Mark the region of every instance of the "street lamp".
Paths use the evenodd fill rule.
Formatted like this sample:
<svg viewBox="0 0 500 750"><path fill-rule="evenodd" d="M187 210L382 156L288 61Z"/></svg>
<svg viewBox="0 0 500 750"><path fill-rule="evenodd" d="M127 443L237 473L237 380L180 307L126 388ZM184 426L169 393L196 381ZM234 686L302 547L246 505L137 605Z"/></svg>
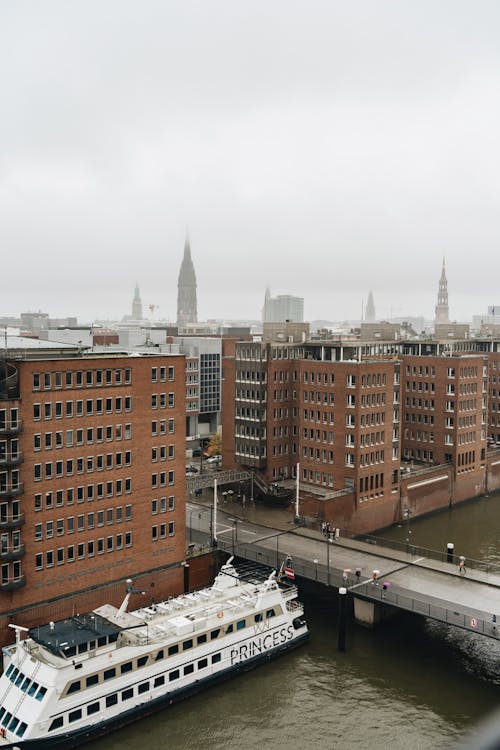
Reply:
<svg viewBox="0 0 500 750"><path fill-rule="evenodd" d="M406 521L406 538L407 552L409 552L411 533L410 525L411 509L408 507L406 507L403 512L403 516Z"/></svg>
<svg viewBox="0 0 500 750"><path fill-rule="evenodd" d="M313 561L315 565L315 579L318 580L318 559L314 559Z"/></svg>
<svg viewBox="0 0 500 750"><path fill-rule="evenodd" d="M330 586L330 545L333 544L333 540L329 537L327 536L325 540L326 541L327 561L327 585Z"/></svg>

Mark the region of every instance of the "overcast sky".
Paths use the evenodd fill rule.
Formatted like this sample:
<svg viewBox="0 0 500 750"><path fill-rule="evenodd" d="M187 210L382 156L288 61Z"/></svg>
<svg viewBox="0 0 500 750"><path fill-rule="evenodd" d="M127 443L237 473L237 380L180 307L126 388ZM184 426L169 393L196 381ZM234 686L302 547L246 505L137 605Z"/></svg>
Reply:
<svg viewBox="0 0 500 750"><path fill-rule="evenodd" d="M40 309L52 316L75 315L82 321L129 314L136 281L147 314L150 303L159 306L155 315L175 321L178 273L188 229L198 284L198 318L260 318L266 284L272 293L304 296L306 320L358 318L371 288L378 316L434 315L442 258L446 259L451 319L466 320L500 302L500 3L496 0L352 0L225 0L155 0L0 0L0 316Z"/></svg>

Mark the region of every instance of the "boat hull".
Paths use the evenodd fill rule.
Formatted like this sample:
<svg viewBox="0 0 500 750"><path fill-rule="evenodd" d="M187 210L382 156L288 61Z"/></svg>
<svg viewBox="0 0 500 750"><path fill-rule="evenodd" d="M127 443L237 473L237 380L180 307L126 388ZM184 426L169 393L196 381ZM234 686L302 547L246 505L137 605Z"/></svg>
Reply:
<svg viewBox="0 0 500 750"><path fill-rule="evenodd" d="M285 653L305 643L309 637L308 632L274 648L240 662L209 677L194 682L176 691L170 691L163 696L145 703L108 720L94 723L91 727L82 728L74 732L67 732L59 735L55 734L42 738L34 739L22 739L18 741L0 745L0 750L53 750L71 750L85 743L90 742L164 709L212 686L223 682L252 669Z"/></svg>

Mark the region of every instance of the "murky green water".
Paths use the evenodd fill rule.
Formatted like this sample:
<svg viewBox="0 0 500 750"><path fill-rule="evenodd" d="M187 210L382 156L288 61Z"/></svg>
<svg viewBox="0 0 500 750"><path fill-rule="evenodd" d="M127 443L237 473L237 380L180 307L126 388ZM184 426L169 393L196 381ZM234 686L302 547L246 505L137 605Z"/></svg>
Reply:
<svg viewBox="0 0 500 750"><path fill-rule="evenodd" d="M319 749L422 750L454 747L466 730L500 705L500 680L498 674L500 645L478 636L403 613L372 632L350 624L345 654L337 652L336 603L312 584L302 591L312 637L306 646L248 674L214 688L89 746L93 750L137 750L138 746L154 750L199 748L252 750L256 748ZM454 542L456 553L500 563L500 494L418 521L411 521L412 542L445 551L447 542ZM405 541L407 528L395 528L383 535Z"/></svg>

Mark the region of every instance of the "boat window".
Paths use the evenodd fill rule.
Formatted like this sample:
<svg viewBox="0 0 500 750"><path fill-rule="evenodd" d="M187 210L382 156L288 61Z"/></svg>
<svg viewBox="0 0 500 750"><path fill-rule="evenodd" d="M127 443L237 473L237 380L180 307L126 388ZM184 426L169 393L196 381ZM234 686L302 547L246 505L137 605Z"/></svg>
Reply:
<svg viewBox="0 0 500 750"><path fill-rule="evenodd" d="M59 717L54 718L51 723L48 731L53 731L51 730L57 729L63 726L63 717L61 716L57 716Z"/></svg>
<svg viewBox="0 0 500 750"><path fill-rule="evenodd" d="M10 731L14 731L18 724L19 723L19 719L14 717L10 723L8 728L9 730Z"/></svg>
<svg viewBox="0 0 500 750"><path fill-rule="evenodd" d="M15 666L11 663L7 669L6 672L6 676L8 676L9 677L11 672L13 671L14 667Z"/></svg>
<svg viewBox="0 0 500 750"><path fill-rule="evenodd" d="M30 678L26 677L21 687L22 692L26 692L31 681Z"/></svg>
<svg viewBox="0 0 500 750"><path fill-rule="evenodd" d="M68 717L68 721L71 723L80 720L82 717L82 711L80 708L69 713Z"/></svg>
<svg viewBox="0 0 500 750"><path fill-rule="evenodd" d="M173 671L169 673L169 681L171 681L175 680L179 678L179 670L177 669L178 670L173 670Z"/></svg>
<svg viewBox="0 0 500 750"><path fill-rule="evenodd" d="M96 642L95 640L91 640L90 642L89 640L88 646L89 650L94 650L96 647Z"/></svg>
<svg viewBox="0 0 500 750"><path fill-rule="evenodd" d="M217 629L212 631L211 632L210 636L211 640L217 639L220 633L220 628Z"/></svg>
<svg viewBox="0 0 500 750"><path fill-rule="evenodd" d="M103 676L104 680L108 680L114 678L116 675L116 670L115 668L111 668L109 669L104 671Z"/></svg>
<svg viewBox="0 0 500 750"><path fill-rule="evenodd" d="M48 689L42 686L38 691L35 697L37 701L42 701L42 700L46 693Z"/></svg>
<svg viewBox="0 0 500 750"><path fill-rule="evenodd" d="M203 644L207 642L207 633L200 635L197 638L197 643L198 645Z"/></svg>
<svg viewBox="0 0 500 750"><path fill-rule="evenodd" d="M146 665L148 660L148 656L144 656L137 659L137 667L142 667Z"/></svg>
<svg viewBox="0 0 500 750"><path fill-rule="evenodd" d="M98 647L106 645L106 637L99 637L97 640Z"/></svg>
<svg viewBox="0 0 500 750"><path fill-rule="evenodd" d="M198 669L202 669L208 666L208 661L205 657L204 659L199 660L197 665Z"/></svg>
<svg viewBox="0 0 500 750"><path fill-rule="evenodd" d="M118 638L119 633L114 633L110 635L108 641L110 644L116 642Z"/></svg>
<svg viewBox="0 0 500 750"><path fill-rule="evenodd" d="M217 654L213 654L211 659L212 663L212 664L217 663L221 661L221 653L215 653Z"/></svg>
<svg viewBox="0 0 500 750"><path fill-rule="evenodd" d="M172 646L170 646L168 650L168 655L171 656L178 653L179 649L178 644Z"/></svg>
<svg viewBox="0 0 500 750"><path fill-rule="evenodd" d="M6 727L8 723L12 717L12 715L10 712L6 712L2 720L2 726Z"/></svg>
<svg viewBox="0 0 500 750"><path fill-rule="evenodd" d="M28 691L28 695L33 696L38 688L39 688L39 684L36 682L32 682L31 686L30 686Z"/></svg>
<svg viewBox="0 0 500 750"><path fill-rule="evenodd" d="M262 622L263 620L263 614L261 613L259 613L254 616L255 623L256 622Z"/></svg>
<svg viewBox="0 0 500 750"><path fill-rule="evenodd" d="M19 674L19 670L16 667L9 676L10 680L13 682L15 682L15 680L18 674Z"/></svg>
<svg viewBox="0 0 500 750"><path fill-rule="evenodd" d="M72 657L76 655L76 646L72 646L64 649L64 656L67 658Z"/></svg>
<svg viewBox="0 0 500 750"><path fill-rule="evenodd" d="M142 694L149 691L150 687L150 686L149 682L145 682L138 685L138 693L141 694Z"/></svg>
<svg viewBox="0 0 500 750"><path fill-rule="evenodd" d="M20 671L15 681L15 685L18 686L20 685L23 680L24 676L25 675L21 672Z"/></svg>
<svg viewBox="0 0 500 750"><path fill-rule="evenodd" d="M128 673L126 672L132 671L132 662L125 662L127 663L123 663L120 668L121 670L121 674Z"/></svg>
<svg viewBox="0 0 500 750"><path fill-rule="evenodd" d="M69 694L80 691L81 687L81 685L80 681L76 681L71 683L68 689L67 693Z"/></svg>
<svg viewBox="0 0 500 750"><path fill-rule="evenodd" d="M160 660L164 658L164 650L162 649L156 654L155 661L156 661Z"/></svg>
<svg viewBox="0 0 500 750"><path fill-rule="evenodd" d="M88 645L86 642L84 643L79 644L78 649L78 653L83 653L87 651L88 649Z"/></svg>
<svg viewBox="0 0 500 750"><path fill-rule="evenodd" d="M87 706L87 715L91 715L99 712L100 708L100 704L99 702L95 702Z"/></svg>
<svg viewBox="0 0 500 750"><path fill-rule="evenodd" d="M229 624L226 629L225 632L227 634L232 633L233 631L233 624Z"/></svg>
<svg viewBox="0 0 500 750"><path fill-rule="evenodd" d="M266 612L266 618L270 618L275 616L275 610L273 609L271 609Z"/></svg>
<svg viewBox="0 0 500 750"><path fill-rule="evenodd" d="M183 642L183 650L187 650L193 647L193 640L191 639L190 639Z"/></svg>
<svg viewBox="0 0 500 750"><path fill-rule="evenodd" d="M184 667L184 675L192 674L194 670L194 664L189 664Z"/></svg>
<svg viewBox="0 0 500 750"><path fill-rule="evenodd" d="M158 687L165 684L165 677L162 675L157 677L156 677L154 681L154 687Z"/></svg>
<svg viewBox="0 0 500 750"><path fill-rule="evenodd" d="M133 696L133 688L129 688L125 690L121 693L122 701L123 701L131 699Z"/></svg>
<svg viewBox="0 0 500 750"><path fill-rule="evenodd" d="M24 734L27 728L27 723L23 721L24 722L21 722L16 732L17 736L22 737Z"/></svg>
<svg viewBox="0 0 500 750"><path fill-rule="evenodd" d="M110 695L106 697L106 707L110 707L117 704L118 700L118 696L116 693Z"/></svg>
<svg viewBox="0 0 500 750"><path fill-rule="evenodd" d="M93 674L86 678L86 686L87 688L92 686L98 684L99 680L99 678L98 674Z"/></svg>
<svg viewBox="0 0 500 750"><path fill-rule="evenodd" d="M0 721L2 717L5 712L6 709L4 707L0 707Z"/></svg>

